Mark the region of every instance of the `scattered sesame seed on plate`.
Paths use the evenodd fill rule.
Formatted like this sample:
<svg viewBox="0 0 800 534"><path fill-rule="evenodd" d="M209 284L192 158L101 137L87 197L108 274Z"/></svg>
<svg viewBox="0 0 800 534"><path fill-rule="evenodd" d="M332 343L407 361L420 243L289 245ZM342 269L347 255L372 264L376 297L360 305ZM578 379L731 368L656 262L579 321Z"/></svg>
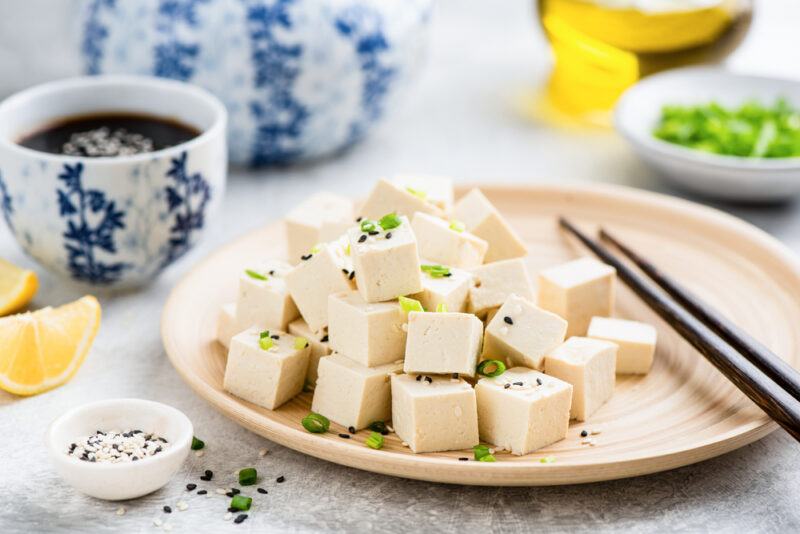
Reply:
<svg viewBox="0 0 800 534"><path fill-rule="evenodd" d="M185 511L188 507L187 503L183 501L179 501L176 506L177 506L178 510L183 511Z"/></svg>
<svg viewBox="0 0 800 534"><path fill-rule="evenodd" d="M258 489L257 487L257 492L261 494L268 494L268 490L267 490L263 488L259 487Z"/></svg>
<svg viewBox="0 0 800 534"><path fill-rule="evenodd" d="M226 488L217 488L216 491L217 494L224 495L230 490Z"/></svg>
<svg viewBox="0 0 800 534"><path fill-rule="evenodd" d="M186 485L186 489L189 491L192 491L197 488L197 485L193 483L190 483Z"/></svg>
<svg viewBox="0 0 800 534"><path fill-rule="evenodd" d="M162 507L164 508L163 509L164 513L172 513L172 510L170 506L166 505Z"/></svg>
<svg viewBox="0 0 800 534"><path fill-rule="evenodd" d="M246 520L248 516L247 514L240 514L234 519L234 523L239 524Z"/></svg>
<svg viewBox="0 0 800 534"><path fill-rule="evenodd" d="M160 518L154 518L153 523L154 525L158 527L162 526L163 522Z"/></svg>
<svg viewBox="0 0 800 534"><path fill-rule="evenodd" d="M277 483L283 483L285 481L285 477L283 476L279 476L276 480Z"/></svg>
<svg viewBox="0 0 800 534"><path fill-rule="evenodd" d="M269 452L268 449L264 448L259 451L259 457L265 457L268 453Z"/></svg>
<svg viewBox="0 0 800 534"><path fill-rule="evenodd" d="M126 513L126 509L123 507L119 507L116 511L116 515L121 516L125 514Z"/></svg>
<svg viewBox="0 0 800 534"><path fill-rule="evenodd" d="M199 495L206 495L208 494L207 490L200 490L196 493Z"/></svg>

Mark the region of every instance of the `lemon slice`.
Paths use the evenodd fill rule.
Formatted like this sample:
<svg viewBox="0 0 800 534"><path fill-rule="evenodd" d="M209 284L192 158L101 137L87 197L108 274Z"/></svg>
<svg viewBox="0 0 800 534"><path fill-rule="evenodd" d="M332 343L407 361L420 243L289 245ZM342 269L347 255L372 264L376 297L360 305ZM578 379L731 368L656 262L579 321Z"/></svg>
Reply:
<svg viewBox="0 0 800 534"><path fill-rule="evenodd" d="M0 389L19 395L34 395L61 385L70 379L81 365L94 339L100 324L101 309L97 300L91 296L86 296L71 303L55 308L45 308L32 313L26 313L0 318Z"/></svg>
<svg viewBox="0 0 800 534"><path fill-rule="evenodd" d="M20 309L30 301L36 292L38 285L38 279L33 271L25 270L18 267L7 261L0 259L0 316L14 312Z"/></svg>

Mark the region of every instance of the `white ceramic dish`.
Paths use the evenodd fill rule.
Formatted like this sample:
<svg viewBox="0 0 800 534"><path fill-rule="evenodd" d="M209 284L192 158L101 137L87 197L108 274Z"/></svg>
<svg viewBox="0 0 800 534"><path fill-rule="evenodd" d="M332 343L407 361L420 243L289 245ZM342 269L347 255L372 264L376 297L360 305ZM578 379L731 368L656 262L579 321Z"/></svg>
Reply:
<svg viewBox="0 0 800 534"><path fill-rule="evenodd" d="M645 78L622 95L615 109L615 125L618 132L629 141L639 156L654 167L667 179L680 187L706 196L735 201L764 202L783 200L800 193L800 158L772 159L745 158L704 153L662 141L651 135L664 104L690 105L715 101L727 106L737 106L749 99L757 99L767 104L782 96L796 107L800 107L800 82L780 79L739 74L714 67L692 67L670 71Z"/></svg>
<svg viewBox="0 0 800 534"><path fill-rule="evenodd" d="M83 405L66 412L51 424L46 437L48 449L55 469L64 480L78 490L93 497L106 500L122 500L136 498L152 492L164 486L184 462L190 449L193 433L193 427L189 419L181 412L169 406L156 402L139 399L110 399ZM68 456L66 452L69 446L75 439L92 434L97 430L117 430L138 429L155 433L164 438L170 443L170 447L158 454L136 462L124 463L91 463Z"/></svg>

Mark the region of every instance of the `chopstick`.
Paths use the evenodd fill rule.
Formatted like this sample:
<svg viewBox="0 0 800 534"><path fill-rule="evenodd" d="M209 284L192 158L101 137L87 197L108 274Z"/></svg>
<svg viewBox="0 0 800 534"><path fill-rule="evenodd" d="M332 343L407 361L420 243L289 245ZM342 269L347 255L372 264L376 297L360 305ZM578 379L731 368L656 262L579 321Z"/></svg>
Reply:
<svg viewBox="0 0 800 534"><path fill-rule="evenodd" d="M600 237L613 245L676 301L702 322L797 400L800 400L800 373L758 341L735 325L695 295L661 272L652 264L601 228L599 233Z"/></svg>
<svg viewBox="0 0 800 534"><path fill-rule="evenodd" d="M565 218L559 217L559 224L576 237L600 259L615 268L620 279L627 285L655 312L696 349L729 380L750 399L800 443L800 403L698 319L669 296L659 292L641 276L621 261L602 245L587 236Z"/></svg>

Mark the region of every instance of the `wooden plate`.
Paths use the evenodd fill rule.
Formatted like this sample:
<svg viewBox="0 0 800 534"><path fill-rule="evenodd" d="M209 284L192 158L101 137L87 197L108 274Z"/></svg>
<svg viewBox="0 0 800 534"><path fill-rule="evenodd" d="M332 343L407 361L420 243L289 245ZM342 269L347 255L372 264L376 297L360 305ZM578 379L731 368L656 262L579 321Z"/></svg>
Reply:
<svg viewBox="0 0 800 534"><path fill-rule="evenodd" d="M214 339L217 314L222 304L235 299L238 270L260 257L284 257L286 246L281 222L243 236L204 260L176 286L165 307L162 319L162 339L172 363L189 385L217 409L248 429L285 446L333 462L375 472L430 481L483 485L546 485L579 483L635 476L675 468L716 456L757 440L776 428L775 424L620 283L617 315L653 323L658 328L659 342L654 368L646 377L619 377L614 397L589 422L571 425L566 440L521 458L498 452L496 463L462 462L457 458L471 455L469 451L414 455L393 435L387 436L385 447L377 452L364 446L365 430L348 441L335 435L344 430L332 424L332 433L317 435L306 432L299 422L309 411L312 394L304 393L276 411L265 410L228 394L222 388L226 352ZM800 362L800 264L781 244L757 229L721 212L669 197L617 187L574 188L551 186L507 187L488 186L481 188L520 233L529 247L528 262L532 272L586 253L557 229L555 215L566 214L587 229L600 222L797 367ZM601 430L594 446L580 443L582 430ZM553 463L539 462L545 456L556 457Z"/></svg>

